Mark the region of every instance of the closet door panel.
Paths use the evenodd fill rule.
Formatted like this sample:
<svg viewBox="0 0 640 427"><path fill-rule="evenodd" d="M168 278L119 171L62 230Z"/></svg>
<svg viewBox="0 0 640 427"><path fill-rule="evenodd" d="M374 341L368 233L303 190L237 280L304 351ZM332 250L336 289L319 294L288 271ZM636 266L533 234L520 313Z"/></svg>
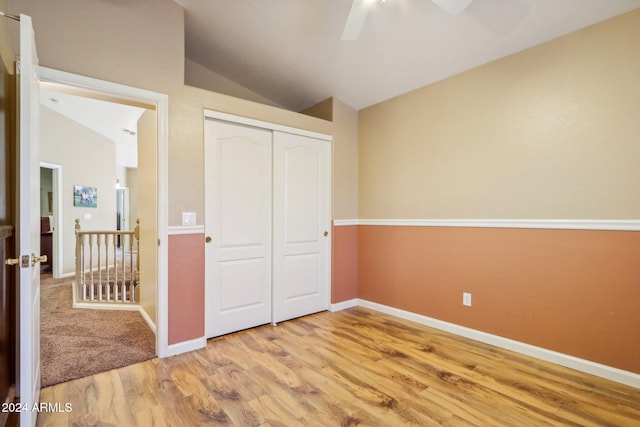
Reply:
<svg viewBox="0 0 640 427"><path fill-rule="evenodd" d="M282 270L283 274L282 281L283 284L282 295L285 301L289 301L310 296L312 297L321 293L321 258L318 253L306 253L301 255L290 254L284 257Z"/></svg>
<svg viewBox="0 0 640 427"><path fill-rule="evenodd" d="M330 238L324 234L329 231L330 219L330 142L281 132L274 132L273 160L274 170L273 206L274 224L273 301L274 323L328 309L329 303L329 262Z"/></svg>
<svg viewBox="0 0 640 427"><path fill-rule="evenodd" d="M271 228L272 168L271 131L222 122L206 120L205 128L205 234L212 239L206 244L205 291L205 333L208 338L271 322L271 273L272 269Z"/></svg>
<svg viewBox="0 0 640 427"><path fill-rule="evenodd" d="M254 307L264 305L265 301L264 293L264 289L269 287L264 273L267 269L264 258L223 261L219 262L218 266L217 287L217 293L216 297L219 301L219 309L221 314L243 309L245 310Z"/></svg>

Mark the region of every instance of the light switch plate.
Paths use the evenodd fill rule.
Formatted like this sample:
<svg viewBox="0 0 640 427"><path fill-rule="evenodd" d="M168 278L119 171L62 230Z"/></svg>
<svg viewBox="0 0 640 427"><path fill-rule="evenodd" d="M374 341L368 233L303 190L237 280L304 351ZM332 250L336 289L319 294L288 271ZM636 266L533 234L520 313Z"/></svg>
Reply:
<svg viewBox="0 0 640 427"><path fill-rule="evenodd" d="M194 212L182 212L182 225L185 226L195 226L196 224L196 213Z"/></svg>

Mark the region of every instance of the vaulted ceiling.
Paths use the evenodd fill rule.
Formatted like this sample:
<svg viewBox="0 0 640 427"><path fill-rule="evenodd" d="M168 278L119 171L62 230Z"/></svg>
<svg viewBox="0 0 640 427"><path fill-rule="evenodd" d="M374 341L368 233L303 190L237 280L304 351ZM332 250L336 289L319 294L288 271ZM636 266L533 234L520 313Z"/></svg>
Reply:
<svg viewBox="0 0 640 427"><path fill-rule="evenodd" d="M186 58L288 109L299 111L329 97L336 97L357 110L497 59L506 56L640 7L640 0L475 0L459 15L451 15L430 0L376 0L372 2L358 39L350 41L341 40L341 36L352 6L352 0L175 0L185 8Z"/></svg>
<svg viewBox="0 0 640 427"><path fill-rule="evenodd" d="M129 168L137 168L138 164L137 151L137 145L138 139L137 135L138 121L144 112L143 108L81 96L72 95L61 90L56 90L44 84L40 92L40 99L41 105L47 107L86 127L114 142L116 154L116 163Z"/></svg>

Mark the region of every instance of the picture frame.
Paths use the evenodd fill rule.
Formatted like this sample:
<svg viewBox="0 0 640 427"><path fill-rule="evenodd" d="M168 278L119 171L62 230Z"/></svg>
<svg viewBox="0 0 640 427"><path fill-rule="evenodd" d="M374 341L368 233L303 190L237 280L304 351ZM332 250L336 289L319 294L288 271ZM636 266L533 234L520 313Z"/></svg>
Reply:
<svg viewBox="0 0 640 427"><path fill-rule="evenodd" d="M74 187L74 207L97 208L98 198L97 188L88 186L76 185Z"/></svg>

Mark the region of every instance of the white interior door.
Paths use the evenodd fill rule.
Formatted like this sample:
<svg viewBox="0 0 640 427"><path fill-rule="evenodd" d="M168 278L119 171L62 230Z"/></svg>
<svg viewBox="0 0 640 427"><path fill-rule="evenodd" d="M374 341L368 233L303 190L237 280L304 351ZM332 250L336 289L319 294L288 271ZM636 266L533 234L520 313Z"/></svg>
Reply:
<svg viewBox="0 0 640 427"><path fill-rule="evenodd" d="M205 120L205 231L208 242L205 246L206 267L205 272L205 334L209 338L271 322L271 171L271 131L211 120Z"/></svg>
<svg viewBox="0 0 640 427"><path fill-rule="evenodd" d="M38 257L40 248L40 218L39 122L39 86L38 63L31 18L21 14L20 19L19 109L19 144L17 164L19 165L18 201L18 252L22 261L20 270L19 309L19 388L20 401L27 409L20 412L20 426L35 426L37 412L32 411L33 405L39 401L40 385L40 288Z"/></svg>
<svg viewBox="0 0 640 427"><path fill-rule="evenodd" d="M273 211L274 221L273 244L274 251L273 276L273 301L274 323L328 309L330 293L330 236L330 142L313 138L281 132L274 132L274 176Z"/></svg>

